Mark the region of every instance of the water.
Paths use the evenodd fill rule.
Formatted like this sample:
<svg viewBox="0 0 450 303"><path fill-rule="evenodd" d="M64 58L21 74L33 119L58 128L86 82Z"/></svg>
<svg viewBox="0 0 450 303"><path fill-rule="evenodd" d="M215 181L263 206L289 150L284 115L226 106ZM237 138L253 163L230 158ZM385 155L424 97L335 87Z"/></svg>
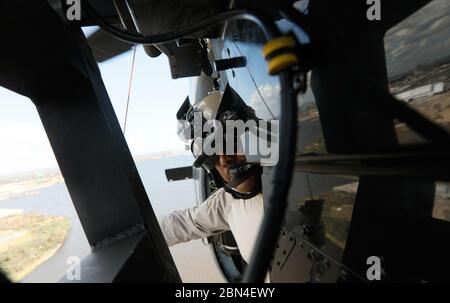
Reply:
<svg viewBox="0 0 450 303"><path fill-rule="evenodd" d="M24 278L21 282L57 282L65 273L68 267L67 260L70 256L77 256L83 258L90 253L90 248L65 185L60 183L41 190L38 195L0 201L0 208L7 208L22 209L26 212L35 212L68 217L71 222L71 229L63 245L57 253ZM156 215L159 216L170 212L176 209L183 209L195 205L195 194L192 180L186 180L168 183L165 177L164 169L192 165L192 156L177 156L155 160L148 160L137 163L137 167ZM177 267L184 282L222 282L223 280L215 264L210 250L198 240L172 247L171 251Z"/></svg>

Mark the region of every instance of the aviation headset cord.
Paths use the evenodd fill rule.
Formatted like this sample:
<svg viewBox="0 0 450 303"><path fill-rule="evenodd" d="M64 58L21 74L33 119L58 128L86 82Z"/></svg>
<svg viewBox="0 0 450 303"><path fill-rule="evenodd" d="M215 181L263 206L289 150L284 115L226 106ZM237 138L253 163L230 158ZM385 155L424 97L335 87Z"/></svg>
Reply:
<svg viewBox="0 0 450 303"><path fill-rule="evenodd" d="M278 162L275 166L272 181L272 188L265 208L265 212L251 258L243 277L242 282L247 283L254 283L263 282L267 273L279 234L287 204L287 195L291 183L296 147L297 117L297 92L293 87L293 73L291 68L280 68L278 74L281 86L280 129L279 143L280 149ZM261 29L266 38L270 42L282 35L271 17L264 13L240 9L230 10L205 19L185 28L175 31L157 35L143 36L132 34L118 29L106 22L92 7L89 2L85 0L82 4L84 10L95 19L101 28L118 39L128 42L143 44L160 44L193 34L204 28L228 21L235 20L247 20L256 23Z"/></svg>
<svg viewBox="0 0 450 303"><path fill-rule="evenodd" d="M261 29L266 37L269 41L280 35L279 30L271 20L261 13L257 12L252 12L242 9L238 9L222 12L179 30L161 34L147 36L137 35L118 29L110 24L105 20L94 10L89 1L82 1L82 9L86 12L98 23L101 28L115 37L120 40L131 43L146 44L160 44L172 41L195 33L203 29L226 21L239 20L248 20L257 24Z"/></svg>
<svg viewBox="0 0 450 303"><path fill-rule="evenodd" d="M128 91L127 97L125 114L123 132L125 136L128 117L129 106L130 102L132 86L133 78L134 74L135 62L136 55L137 45L134 45L133 50L133 54L131 68L129 80Z"/></svg>

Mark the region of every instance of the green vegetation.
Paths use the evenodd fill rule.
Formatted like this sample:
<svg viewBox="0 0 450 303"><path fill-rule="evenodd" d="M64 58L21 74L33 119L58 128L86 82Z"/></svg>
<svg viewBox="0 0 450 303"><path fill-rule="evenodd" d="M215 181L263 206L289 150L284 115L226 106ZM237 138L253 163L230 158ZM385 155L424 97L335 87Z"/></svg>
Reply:
<svg viewBox="0 0 450 303"><path fill-rule="evenodd" d="M13 281L18 281L33 270L39 265L53 255L63 243L66 236L70 228L70 222L66 217L62 217L30 213L8 216L0 219L0 266L5 274Z"/></svg>

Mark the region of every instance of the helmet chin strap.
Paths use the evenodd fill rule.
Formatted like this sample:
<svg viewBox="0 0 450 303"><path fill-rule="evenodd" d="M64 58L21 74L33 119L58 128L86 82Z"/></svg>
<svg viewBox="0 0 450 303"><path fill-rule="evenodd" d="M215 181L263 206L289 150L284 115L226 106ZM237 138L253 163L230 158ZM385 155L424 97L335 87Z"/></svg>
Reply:
<svg viewBox="0 0 450 303"><path fill-rule="evenodd" d="M258 178L257 183L255 187L251 192L247 193L242 193L235 190L235 188L256 173L261 173L261 166L249 163L240 164L234 163L229 167L230 174L232 178L229 182L226 183L224 187L226 191L232 194L234 198L244 199L248 199L253 197L260 193L261 189L260 178Z"/></svg>

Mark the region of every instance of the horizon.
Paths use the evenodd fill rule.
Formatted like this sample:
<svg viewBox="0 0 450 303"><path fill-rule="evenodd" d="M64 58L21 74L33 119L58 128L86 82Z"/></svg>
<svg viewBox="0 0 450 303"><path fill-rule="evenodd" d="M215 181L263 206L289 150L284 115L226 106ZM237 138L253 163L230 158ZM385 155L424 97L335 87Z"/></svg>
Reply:
<svg viewBox="0 0 450 303"><path fill-rule="evenodd" d="M184 78L175 80L171 78L170 69L167 57L163 54L157 58L148 57L142 47L138 46L136 50L135 64L125 137L130 151L134 158L156 153L178 152L184 150L184 144L178 137L176 131L176 113L189 92L188 79ZM0 86L0 99L3 107L0 113L0 177L10 176L24 173L59 168L34 104L26 97ZM123 130L133 52L129 51L99 65L104 83L119 123ZM87 27L82 29L87 37L97 28Z"/></svg>
<svg viewBox="0 0 450 303"><path fill-rule="evenodd" d="M166 151L154 152L136 155L132 155L133 159L136 164L144 161L157 160L174 157L185 156L189 156L192 154L185 150L168 150ZM4 174L0 171L0 181L11 178L21 177L25 177L33 175L42 173L46 174L50 174L56 172L61 173L58 166L53 166L51 167L45 167L34 170L27 170L14 172L10 174Z"/></svg>

